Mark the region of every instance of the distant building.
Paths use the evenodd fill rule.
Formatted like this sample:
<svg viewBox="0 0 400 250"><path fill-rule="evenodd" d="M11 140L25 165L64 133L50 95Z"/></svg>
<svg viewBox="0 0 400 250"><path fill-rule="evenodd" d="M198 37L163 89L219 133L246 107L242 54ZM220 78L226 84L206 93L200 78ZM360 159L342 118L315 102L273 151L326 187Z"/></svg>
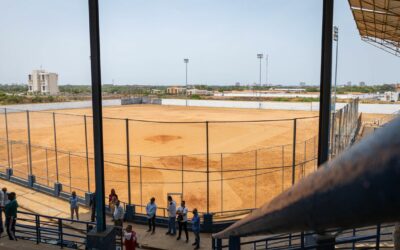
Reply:
<svg viewBox="0 0 400 250"><path fill-rule="evenodd" d="M306 89L294 88L272 88L272 90L276 91L280 91L290 93L297 93L306 92Z"/></svg>
<svg viewBox="0 0 400 250"><path fill-rule="evenodd" d="M352 87L350 86L352 86L352 82L350 81L349 80L346 84L346 86Z"/></svg>
<svg viewBox="0 0 400 250"><path fill-rule="evenodd" d="M300 82L300 86L303 87L307 86L306 85L306 83L304 82Z"/></svg>
<svg viewBox="0 0 400 250"><path fill-rule="evenodd" d="M47 72L44 70L34 70L31 72L33 73L28 75L28 92L31 93L38 93L48 95L55 95L59 93L58 82L58 75L57 73L53 73Z"/></svg>
<svg viewBox="0 0 400 250"><path fill-rule="evenodd" d="M178 95L187 93L186 92L186 88L182 87L171 87L167 88L167 94Z"/></svg>
<svg viewBox="0 0 400 250"><path fill-rule="evenodd" d="M187 91L187 95L213 95L213 91L204 90L194 89L188 89Z"/></svg>
<svg viewBox="0 0 400 250"><path fill-rule="evenodd" d="M365 82L363 81L362 80L359 84L360 87L362 87L366 86Z"/></svg>
<svg viewBox="0 0 400 250"><path fill-rule="evenodd" d="M386 101L395 102L399 101L400 94L399 92L395 92L389 91L384 93L383 98L381 98L382 101Z"/></svg>
<svg viewBox="0 0 400 250"><path fill-rule="evenodd" d="M235 85L236 87L240 87L240 82L236 82Z"/></svg>
<svg viewBox="0 0 400 250"><path fill-rule="evenodd" d="M154 94L162 94L164 91L160 89L151 89L151 93Z"/></svg>

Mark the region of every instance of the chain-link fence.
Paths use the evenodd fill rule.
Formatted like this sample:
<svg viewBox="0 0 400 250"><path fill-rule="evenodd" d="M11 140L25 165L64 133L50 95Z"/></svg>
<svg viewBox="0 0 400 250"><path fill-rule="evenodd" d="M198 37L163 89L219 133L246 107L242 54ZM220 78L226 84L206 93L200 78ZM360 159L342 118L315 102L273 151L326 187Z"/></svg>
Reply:
<svg viewBox="0 0 400 250"><path fill-rule="evenodd" d="M184 198L190 208L197 208L202 212L216 213L216 219L237 216L257 207L270 200L315 170L317 166L317 143L318 117L305 117L275 120L183 122L104 118L103 122L104 136L104 153L105 183L106 191L115 188L122 202L136 205L136 212L144 212L144 207L151 197L155 197L160 208L165 207L167 194L173 194L178 201ZM13 169L14 176L25 179L32 174L36 179L36 184L53 187L55 183L61 183L64 192L76 191L81 197L87 192L95 192L93 148L92 117L83 114L72 114L38 111L26 111L3 109L0 122L0 164L3 172L8 167Z"/></svg>
<svg viewBox="0 0 400 250"><path fill-rule="evenodd" d="M358 132L362 123L361 118L358 111L359 103L359 99L354 99L343 107L332 114L330 145L331 158L333 158L352 144L356 138Z"/></svg>

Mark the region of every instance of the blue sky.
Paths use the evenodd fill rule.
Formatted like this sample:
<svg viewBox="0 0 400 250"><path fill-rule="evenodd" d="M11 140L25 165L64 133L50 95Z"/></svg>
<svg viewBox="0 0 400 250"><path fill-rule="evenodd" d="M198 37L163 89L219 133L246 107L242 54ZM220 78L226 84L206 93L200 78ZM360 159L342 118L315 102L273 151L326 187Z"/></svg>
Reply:
<svg viewBox="0 0 400 250"><path fill-rule="evenodd" d="M189 83L198 84L226 84L258 82L259 72L259 63L256 58L257 53L268 53L270 58L269 82L277 84L297 84L302 81L308 84L319 84L322 0L168 0L100 0L101 44L103 83L111 83L113 79L116 84L183 84L185 80L185 71L183 58L189 57ZM87 0L0 0L0 83L25 82L30 71L42 65L46 70L59 73L60 84L90 84L88 17ZM400 59L361 41L350 11L347 0L337 0L335 8L335 24L340 27L339 83L364 81L368 84L400 82L398 71L400 67ZM263 84L265 81L265 72L263 72Z"/></svg>

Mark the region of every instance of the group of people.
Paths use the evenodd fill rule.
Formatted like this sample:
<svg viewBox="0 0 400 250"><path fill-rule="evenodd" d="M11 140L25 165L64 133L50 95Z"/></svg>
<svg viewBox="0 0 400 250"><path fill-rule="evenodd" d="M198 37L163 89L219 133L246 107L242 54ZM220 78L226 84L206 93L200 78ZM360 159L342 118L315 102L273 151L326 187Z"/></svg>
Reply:
<svg viewBox="0 0 400 250"><path fill-rule="evenodd" d="M182 231L186 232L185 233L186 239L186 243L190 242L189 241L188 228L187 229L188 221L188 208L187 208L184 200L181 201L181 205L177 208L176 203L173 199L172 196L168 196L168 203L167 207L168 217L168 230L166 233L166 235L176 236L176 222L178 222L178 235L177 240L181 240ZM146 212L148 220L148 224L149 228L147 232L155 233L155 222L157 207L154 196L152 197L146 207ZM195 242L191 245L195 246L195 250L200 248L200 218L196 208L192 210L193 216L191 220L192 224L192 230L195 236Z"/></svg>
<svg viewBox="0 0 400 250"><path fill-rule="evenodd" d="M111 189L110 193L108 197L109 207L112 215L112 219L117 229L117 233L124 239L124 245L127 250L134 250L137 245L137 236L135 231L133 231L132 225L128 225L123 231L123 224L125 212L116 192L115 189ZM178 233L177 240L181 240L182 231L184 231L187 243L189 242L188 225L188 215L189 211L184 201L183 200L178 208L171 195L167 197L168 202L167 208L168 216L168 230L165 235L176 236L176 221L178 225ZM146 207L146 212L149 228L147 232L155 233L157 208L154 197L152 197ZM192 228L195 238L193 245L195 250L200 248L200 218L196 208L192 210L193 216L191 220ZM71 218L73 221L74 213L79 221L79 210L78 199L75 192L73 192L70 198L71 210ZM94 193L90 199L91 215L91 221L95 222L95 217L96 197Z"/></svg>
<svg viewBox="0 0 400 250"><path fill-rule="evenodd" d="M123 206L121 204L115 191L115 189L111 189L111 191L109 195L109 207L111 211L112 217L112 219L117 229L117 233L122 237L123 237L124 245L126 250L135 250L137 245L138 245L137 240L136 232L134 231L133 230L132 225L128 225L123 232L123 229L122 231L123 226L124 214L125 214Z"/></svg>
<svg viewBox="0 0 400 250"><path fill-rule="evenodd" d="M15 235L15 228L17 216L18 203L16 199L16 193L14 192L7 192L7 188L3 187L0 191L0 238L3 233L4 233L3 220L3 213L4 211L5 219L5 225L7 234L10 240L14 240L16 241L17 239Z"/></svg>

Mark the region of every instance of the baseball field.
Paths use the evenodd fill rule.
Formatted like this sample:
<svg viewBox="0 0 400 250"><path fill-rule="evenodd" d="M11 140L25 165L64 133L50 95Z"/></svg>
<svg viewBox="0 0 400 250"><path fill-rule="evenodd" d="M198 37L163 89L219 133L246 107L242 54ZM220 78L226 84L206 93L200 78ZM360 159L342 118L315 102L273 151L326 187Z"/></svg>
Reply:
<svg viewBox="0 0 400 250"><path fill-rule="evenodd" d="M121 201L139 205L136 210L140 212L140 205L145 205L151 197L155 197L159 207L165 207L167 193L174 193L177 199L185 199L190 209L196 207L200 210L228 214L232 210L248 209L261 205L292 185L292 170L295 169L295 182L315 170L316 160L318 119L317 112L301 111L190 107L150 105L129 105L123 106L107 107L103 109L104 148L106 192L115 187ZM0 144L1 166L10 165L14 170L14 174L22 178L27 178L29 174L37 176L35 182L52 187L57 181L63 185L63 191L68 192L75 190L81 195L88 191L94 191L93 140L91 109L72 109L35 112L15 112L11 110L0 116Z"/></svg>

